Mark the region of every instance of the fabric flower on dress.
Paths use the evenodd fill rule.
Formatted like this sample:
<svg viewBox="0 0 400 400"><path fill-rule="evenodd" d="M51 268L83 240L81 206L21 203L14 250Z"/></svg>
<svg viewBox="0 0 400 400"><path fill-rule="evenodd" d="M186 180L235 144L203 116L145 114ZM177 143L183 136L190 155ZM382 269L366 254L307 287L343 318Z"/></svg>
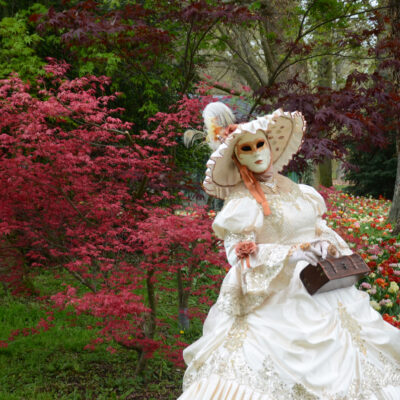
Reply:
<svg viewBox="0 0 400 400"><path fill-rule="evenodd" d="M235 252L237 256L240 260L242 260L246 259L246 262L247 268L250 268L250 254L256 253L257 247L256 243L249 241L243 241L238 243L237 243L235 247Z"/></svg>

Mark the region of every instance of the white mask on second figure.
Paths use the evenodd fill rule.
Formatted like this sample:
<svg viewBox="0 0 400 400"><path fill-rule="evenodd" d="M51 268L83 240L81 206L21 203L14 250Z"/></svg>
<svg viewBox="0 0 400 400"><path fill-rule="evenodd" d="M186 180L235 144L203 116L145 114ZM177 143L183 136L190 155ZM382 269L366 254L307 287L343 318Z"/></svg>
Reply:
<svg viewBox="0 0 400 400"><path fill-rule="evenodd" d="M246 133L237 141L235 148L235 154L239 162L253 172L257 173L261 173L267 170L271 163L271 153L269 145L265 135L261 132L257 132L256 134Z"/></svg>

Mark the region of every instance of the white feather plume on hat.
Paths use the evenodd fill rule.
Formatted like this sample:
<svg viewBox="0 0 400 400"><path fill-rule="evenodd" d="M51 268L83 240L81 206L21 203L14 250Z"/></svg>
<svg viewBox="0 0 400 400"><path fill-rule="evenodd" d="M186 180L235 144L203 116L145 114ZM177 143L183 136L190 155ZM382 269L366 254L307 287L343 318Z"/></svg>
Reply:
<svg viewBox="0 0 400 400"><path fill-rule="evenodd" d="M234 115L231 109L222 102L214 102L207 105L203 111L203 118L207 133L207 140L209 145L214 152L218 148L221 142L218 138L218 133L221 128L225 128L232 124L234 124L236 120Z"/></svg>
<svg viewBox="0 0 400 400"><path fill-rule="evenodd" d="M204 109L202 114L205 127L205 132L193 129L189 129L184 132L183 141L185 146L189 147L197 140L205 138L210 148L215 151L222 142L218 139L218 132L222 129L227 127L232 124L234 124L236 119L231 109L222 102L214 102L208 104Z"/></svg>

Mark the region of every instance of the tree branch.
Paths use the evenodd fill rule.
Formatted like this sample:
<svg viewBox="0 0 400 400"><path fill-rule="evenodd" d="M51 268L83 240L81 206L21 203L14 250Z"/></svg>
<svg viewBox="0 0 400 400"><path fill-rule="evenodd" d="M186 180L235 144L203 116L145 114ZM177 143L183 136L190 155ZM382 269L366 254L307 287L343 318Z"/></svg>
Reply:
<svg viewBox="0 0 400 400"><path fill-rule="evenodd" d="M190 40L190 36L192 29L192 25L188 34L187 39L187 43L188 49L190 53L190 58L189 65L190 66L186 67L187 63L187 54L185 54L184 62L185 66L185 78L183 86L181 92L185 94L189 86L191 80L192 72L194 69L194 58L197 51L201 43L213 27L217 24L220 19L218 18L205 29L203 33L199 37L198 39L194 41L193 48L189 48Z"/></svg>
<svg viewBox="0 0 400 400"><path fill-rule="evenodd" d="M244 94L233 89L227 88L219 84L214 83L210 83L213 87L227 93L238 97L243 95Z"/></svg>
<svg viewBox="0 0 400 400"><path fill-rule="evenodd" d="M193 17L190 22L190 26L186 36L186 39L185 48L183 60L184 76L188 75L186 73L187 58L188 56L190 42L190 38L193 27Z"/></svg>
<svg viewBox="0 0 400 400"><path fill-rule="evenodd" d="M310 56L298 59L288 64L280 70L278 75L277 76L282 72L291 66L296 64L297 63L315 58L326 56L335 56L343 58L355 59L360 60L374 60L377 58L375 57L369 57L353 56L341 54L340 52L333 52L331 53L323 53ZM384 58L379 58L382 59L386 59Z"/></svg>
<svg viewBox="0 0 400 400"><path fill-rule="evenodd" d="M134 146L135 142L132 137L128 131L123 131L116 129L105 128L97 123L91 122L74 117L69 115L68 117L72 119L75 122L81 125L87 125L99 128L108 132L111 132L121 134L126 136L131 144ZM142 160L146 158L137 147L130 147L137 153ZM59 104L60 104L65 108L72 113L76 112L73 110L65 104L58 100Z"/></svg>
<svg viewBox="0 0 400 400"><path fill-rule="evenodd" d="M258 80L261 87L262 86L264 85L264 81L263 80L260 76L259 73L253 65L246 60L244 58L240 52L234 48L234 46L228 41L224 39L221 38L217 38L220 40L226 44L227 44L231 51L237 55L237 56L242 62L244 64L251 70Z"/></svg>
<svg viewBox="0 0 400 400"><path fill-rule="evenodd" d="M358 15L365 14L383 9L387 9L390 7L388 6L381 6L383 7L378 7L365 10L348 14L344 14L339 16L333 17L318 24L313 27L310 28L302 34L301 38L302 38L324 25L339 19L347 18Z"/></svg>
<svg viewBox="0 0 400 400"><path fill-rule="evenodd" d="M72 201L63 190L62 188L59 188L59 192L60 191L62 195L76 212L83 221L92 226L96 226L96 224L86 218L75 205Z"/></svg>
<svg viewBox="0 0 400 400"><path fill-rule="evenodd" d="M330 18L315 25L307 30L303 32L303 29L306 17L310 11L315 2L315 0L310 3L304 14L301 22L299 28L297 36L293 44L290 48L269 79L266 86L268 87L272 86L276 79L280 74L284 70L288 68L287 66L284 66L289 58L292 54L295 48L301 39L313 32L322 26L339 19L348 18L358 15L365 14L383 9L387 9L389 7L387 6L378 7L348 14L347 13ZM262 97L261 93L256 99L253 106L249 112L248 117L249 118L260 103Z"/></svg>

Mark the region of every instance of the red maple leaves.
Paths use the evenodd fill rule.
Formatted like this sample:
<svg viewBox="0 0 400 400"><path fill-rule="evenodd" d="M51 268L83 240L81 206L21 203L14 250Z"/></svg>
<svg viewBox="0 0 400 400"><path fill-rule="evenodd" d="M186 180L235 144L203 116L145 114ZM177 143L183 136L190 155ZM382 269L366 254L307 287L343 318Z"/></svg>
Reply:
<svg viewBox="0 0 400 400"><path fill-rule="evenodd" d="M158 314L157 302L162 291L175 292L176 307L187 307L189 295L193 290L210 290L221 281L223 268L217 267L208 272L209 265L225 266L225 257L217 250L215 238L211 234L211 220L204 208L188 209L170 205L180 187L176 182L171 184L168 177L173 165L167 149L177 145L176 138L185 127L199 124L200 112L208 98L185 98L168 114L159 114L150 122L157 127L151 132L134 132L134 125L121 119L121 109L111 107L117 95L109 92L110 80L106 77L89 76L70 80L65 77L69 65L50 60L44 77L34 86L24 83L16 76L0 81L0 109L2 113L0 144L0 231L1 281L16 295L30 290L24 286L24 280L47 268L58 279L69 280L64 291L52 294L51 298L58 307L73 306L77 313L88 313L98 318L98 337L87 349L104 342L135 350L147 358L157 349L174 352L172 345L176 340L172 333L156 334L163 323ZM212 285L207 281L199 282L199 276L211 277ZM165 345L165 335L171 336ZM177 273L180 284L176 285Z"/></svg>

